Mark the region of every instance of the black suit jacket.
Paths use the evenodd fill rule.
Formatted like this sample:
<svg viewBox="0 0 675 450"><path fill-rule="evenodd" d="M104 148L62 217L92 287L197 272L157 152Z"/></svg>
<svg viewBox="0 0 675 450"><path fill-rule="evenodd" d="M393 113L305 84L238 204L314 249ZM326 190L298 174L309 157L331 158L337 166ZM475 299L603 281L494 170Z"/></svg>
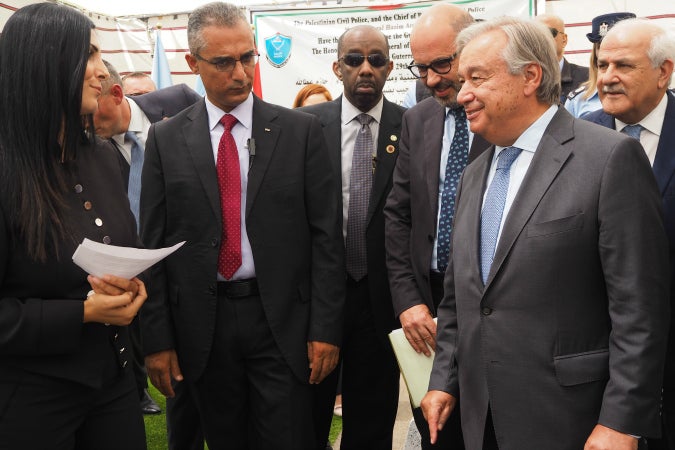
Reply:
<svg viewBox="0 0 675 450"><path fill-rule="evenodd" d="M634 139L574 118L561 106L545 131L503 225L485 287L480 274L480 217L494 146L465 169L458 188L451 256L445 279L445 296L438 310L438 340L429 389L445 391L460 397L463 434L467 450L480 450L489 405L499 446L505 449L579 450L597 423L624 433L648 437L659 433L659 403L668 325L668 296L669 274L666 236L662 225L660 197L644 151Z"/></svg>
<svg viewBox="0 0 675 450"><path fill-rule="evenodd" d="M307 341L319 341L340 345L344 299L344 255L335 192L336 188L319 123L313 116L266 103L254 97L252 128L252 137L256 143L256 154L250 169L246 198L246 226L251 245L261 300L270 328L280 350L293 372L305 383L309 378ZM203 100L168 120L158 122L150 128L143 169L141 203L141 237L148 248L164 247L185 240L184 246L153 268L153 282L141 319L145 354L176 348L181 367L187 380L196 381L208 363L216 322L216 276L222 224L217 177L205 104Z"/></svg>
<svg viewBox="0 0 675 450"><path fill-rule="evenodd" d="M569 93L577 88L581 84L587 81L589 77L589 68L570 63L565 59L563 59L563 66L561 72L561 93L560 102L564 104Z"/></svg>
<svg viewBox="0 0 675 450"><path fill-rule="evenodd" d="M72 173L65 198L73 228L73 238L61 241L58 255L51 253L45 262L32 261L27 255L23 238L9 224L10 212L0 203L0 380L6 381L22 370L64 379L97 388L119 375L118 368L131 358L126 327L106 326L100 323L83 323L83 303L90 288L86 272L74 264L71 258L76 247L85 238L114 245L136 247L137 241L135 221L130 210L115 148L108 142L97 139L95 147L85 143L78 148L76 160L64 164ZM90 210L83 207L85 201L89 202ZM96 224L96 219L101 219L101 227Z"/></svg>
<svg viewBox="0 0 675 450"><path fill-rule="evenodd" d="M399 326L393 311L385 261L384 236L384 221L383 208L392 184L392 175L399 150L401 119L405 108L390 102L385 97L380 122L376 155L377 159L367 216L366 236L368 281L373 314L379 334L384 340L391 330ZM341 119L342 96L335 100L300 109L319 117L329 151L334 177L341 181L342 166L341 161L341 132L342 128ZM342 212L342 200L341 189L337 189L340 212ZM340 227L342 227L342 214L340 214Z"/></svg>
<svg viewBox="0 0 675 450"><path fill-rule="evenodd" d="M437 230L439 175L446 108L430 97L404 113L401 140L401 150L394 174L394 183L384 211L386 218L386 238L387 258L394 308L397 316L410 307L420 304L426 304L431 312L435 314L429 278L431 258ZM468 158L469 163L490 146L480 135L474 135Z"/></svg>

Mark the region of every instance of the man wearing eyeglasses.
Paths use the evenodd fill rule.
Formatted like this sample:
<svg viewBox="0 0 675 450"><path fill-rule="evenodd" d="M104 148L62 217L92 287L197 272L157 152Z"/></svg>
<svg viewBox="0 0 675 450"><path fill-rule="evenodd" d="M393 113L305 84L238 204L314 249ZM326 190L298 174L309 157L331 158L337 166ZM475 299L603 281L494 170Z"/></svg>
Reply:
<svg viewBox="0 0 675 450"><path fill-rule="evenodd" d="M564 31L564 22L560 17L550 14L543 14L536 17L537 20L548 27L553 38L560 69L561 79L561 103L564 103L569 93L577 88L589 79L589 69L569 62L564 57L564 50L568 41L567 35Z"/></svg>
<svg viewBox="0 0 675 450"><path fill-rule="evenodd" d="M431 357L431 350L435 349L436 325L433 319L443 294L443 278L448 259L454 206L454 193L460 176L465 166L490 145L480 136L470 132L464 110L457 102L457 93L462 88L458 76L454 41L458 33L473 22L473 18L461 8L448 4L438 4L427 9L413 26L411 37L411 51L414 59L409 68L414 76L423 80L434 95L406 112L403 118L400 155L394 173L394 184L385 207L387 260L394 310L412 347L418 352ZM436 448L463 449L463 444L458 412L454 413L440 434L437 446L431 447L428 428L421 411L418 407L413 413L425 449Z"/></svg>
<svg viewBox="0 0 675 450"><path fill-rule="evenodd" d="M340 233L336 187L319 122L316 117L263 102L251 94L257 56L252 30L241 9L230 3L213 2L195 9L188 20L189 67L202 78L207 97L169 120L152 125L148 134L141 201L141 236L147 248L158 248L184 241L184 246L152 269L152 303L144 310L142 320L146 364L151 381L165 396L173 396L172 380L184 380L199 410L206 442L211 449L306 449L314 446L311 385L321 381L337 366L344 304L344 252Z"/></svg>
<svg viewBox="0 0 675 450"><path fill-rule="evenodd" d="M383 87L394 65L389 58L389 46L385 34L371 26L358 26L348 29L338 40L338 59L333 64L333 71L344 86L344 94L334 101L303 108L307 112L317 115L322 125L335 175L342 180L339 196L342 208L342 228L345 241L347 274L344 337L342 349L342 388L343 424L341 449L392 449L392 434L398 405L399 369L387 336L398 324L393 313L385 262L383 206L392 182L391 176L398 154L401 119L404 109L388 101L383 95ZM324 435L319 438L318 446L327 437L335 394L335 380L328 380L320 389L316 415L323 423Z"/></svg>

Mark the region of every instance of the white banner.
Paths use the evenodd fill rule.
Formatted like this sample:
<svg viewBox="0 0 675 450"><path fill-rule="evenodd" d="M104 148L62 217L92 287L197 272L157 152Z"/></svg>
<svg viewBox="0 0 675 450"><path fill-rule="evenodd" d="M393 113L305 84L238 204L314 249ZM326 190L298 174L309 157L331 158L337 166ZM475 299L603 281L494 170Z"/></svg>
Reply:
<svg viewBox="0 0 675 450"><path fill-rule="evenodd" d="M263 99L290 108L298 90L304 85L314 83L325 85L335 98L342 93L343 87L332 71L332 64L337 58L337 39L344 31L356 25L367 24L375 26L388 36L390 47L390 58L395 63L384 89L385 96L391 101L401 103L414 78L406 66L412 62L409 39L412 26L423 10L434 3L416 3L404 5L377 7L333 8L283 11L252 11L252 17L260 59L260 82ZM546 0L460 0L450 2L466 9L475 19L486 19L504 15L528 17L543 13Z"/></svg>

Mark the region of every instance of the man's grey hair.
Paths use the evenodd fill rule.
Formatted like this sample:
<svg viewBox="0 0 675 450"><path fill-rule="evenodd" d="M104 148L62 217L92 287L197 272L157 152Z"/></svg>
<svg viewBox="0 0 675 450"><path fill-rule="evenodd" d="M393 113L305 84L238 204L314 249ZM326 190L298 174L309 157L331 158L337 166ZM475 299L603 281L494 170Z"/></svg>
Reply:
<svg viewBox="0 0 675 450"><path fill-rule="evenodd" d="M647 55L653 68L658 68L667 60L675 61L675 38L672 34L668 32L662 27L650 20L639 18L633 18L618 22L607 34L615 34L622 31L627 32L632 28L638 27L650 30L652 34L650 45L647 52Z"/></svg>
<svg viewBox="0 0 675 450"><path fill-rule="evenodd" d="M193 54L199 53L206 44L202 35L202 30L209 26L232 27L237 25L241 22L248 24L249 23L243 11L235 5L229 3L219 2L213 2L204 5L193 10L189 17L187 29L189 50Z"/></svg>
<svg viewBox="0 0 675 450"><path fill-rule="evenodd" d="M108 95L113 85L117 84L122 86L122 80L119 74L113 65L107 61L103 60L105 66L109 73L109 77L101 82L102 90L101 95Z"/></svg>
<svg viewBox="0 0 675 450"><path fill-rule="evenodd" d="M457 50L459 54L470 41L485 33L497 30L502 31L507 37L507 43L502 53L502 57L512 75L522 74L527 65L533 63L538 64L542 69L542 78L541 83L537 90L537 98L545 104L554 105L560 103L560 71L553 40L547 27L537 21L506 16L483 22L479 22L461 31L457 38Z"/></svg>

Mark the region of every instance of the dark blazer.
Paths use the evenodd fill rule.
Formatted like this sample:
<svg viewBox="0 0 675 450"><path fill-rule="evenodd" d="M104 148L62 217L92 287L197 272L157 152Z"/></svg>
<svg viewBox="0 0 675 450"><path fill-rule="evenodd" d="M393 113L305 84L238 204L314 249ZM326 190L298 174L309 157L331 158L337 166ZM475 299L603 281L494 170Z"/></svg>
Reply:
<svg viewBox="0 0 675 450"><path fill-rule="evenodd" d="M251 245L261 300L272 334L291 369L303 383L309 379L307 341L319 341L339 345L341 341L344 294L344 254L335 193L336 186L319 123L315 117L266 103L254 96L252 136L256 143L256 154L249 172L246 202L246 226ZM164 247L185 240L184 246L153 268L153 283L141 316L145 354L176 348L183 373L191 383L198 379L208 362L216 324L216 276L222 224L217 177L205 104L202 100L170 119L155 123L150 129L146 147L142 181L141 208L141 237L148 248Z"/></svg>
<svg viewBox="0 0 675 450"><path fill-rule="evenodd" d="M184 109L201 100L202 96L184 84L179 84L144 94L127 98L138 105L152 123L156 122L175 115Z"/></svg>
<svg viewBox="0 0 675 450"><path fill-rule="evenodd" d="M437 229L439 174L445 118L445 108L434 99L430 97L406 112L403 118L400 155L394 171L394 183L385 207L387 260L395 314L399 315L408 308L420 304L426 304L433 315L437 311L433 303L429 278L432 253ZM490 146L480 135L474 135L468 158L469 163Z"/></svg>
<svg viewBox="0 0 675 450"><path fill-rule="evenodd" d="M655 158L652 169L657 181L663 202L665 222L670 244L671 261L675 261L675 94L668 90L666 94L668 99L664 121ZM586 115L584 119L598 124L608 128L615 129L615 122L614 117L609 115L601 109Z"/></svg>
<svg viewBox="0 0 675 450"><path fill-rule="evenodd" d="M90 288L86 272L74 264L71 258L77 246L84 238L121 246L136 246L137 240L135 221L130 211L116 150L109 143L97 139L95 147L84 143L78 148L76 160L64 164L72 173L65 198L73 228L73 239L61 241L58 256L53 254L44 262L35 262L28 257L23 239L9 224L12 211L7 211L4 204L0 204L0 319L0 380L6 381L22 371L26 371L63 379L97 388L119 375L119 370L130 358L127 328L93 323L82 324L83 303ZM101 219L102 226L96 226L96 219Z"/></svg>
<svg viewBox="0 0 675 450"><path fill-rule="evenodd" d="M378 335L386 340L389 332L399 326L393 311L385 262L384 235L384 222L383 207L392 185L392 174L399 151L399 138L401 127L401 117L406 109L385 99L380 122L376 154L377 158L368 210L366 234L368 279L371 302ZM302 108L300 110L316 115L321 123L328 147L334 177L341 181L341 129L341 109L342 95L336 100ZM337 189L340 213L343 211L341 189ZM340 227L342 228L342 212L340 218Z"/></svg>
<svg viewBox="0 0 675 450"><path fill-rule="evenodd" d="M652 168L660 192L663 205L665 227L669 241L669 250L671 265L671 324L675 323L675 281L675 94L671 91L667 91L667 106L656 154ZM666 397L668 404L669 420L675 421L675 370L675 333L671 329L664 381L664 387L670 392ZM599 124L608 128L615 129L615 122L614 117L607 114L601 109L587 115L583 119ZM671 426L670 432L675 433Z"/></svg>
<svg viewBox="0 0 675 450"><path fill-rule="evenodd" d="M509 449L579 450L597 423L625 433L647 437L659 434L659 399L668 325L668 255L658 190L642 147L633 139L573 117L561 106L544 134L504 224L486 285L481 282L479 254L481 205L494 148L469 165L460 179L450 261L445 280L445 296L440 306L437 347L429 388L461 396L462 426L467 450L481 449L486 415L489 403L499 448Z"/></svg>
<svg viewBox="0 0 675 450"><path fill-rule="evenodd" d="M561 72L561 93L560 102L564 104L569 93L577 88L581 84L587 81L589 77L589 68L570 63L565 59L563 59L563 66Z"/></svg>

